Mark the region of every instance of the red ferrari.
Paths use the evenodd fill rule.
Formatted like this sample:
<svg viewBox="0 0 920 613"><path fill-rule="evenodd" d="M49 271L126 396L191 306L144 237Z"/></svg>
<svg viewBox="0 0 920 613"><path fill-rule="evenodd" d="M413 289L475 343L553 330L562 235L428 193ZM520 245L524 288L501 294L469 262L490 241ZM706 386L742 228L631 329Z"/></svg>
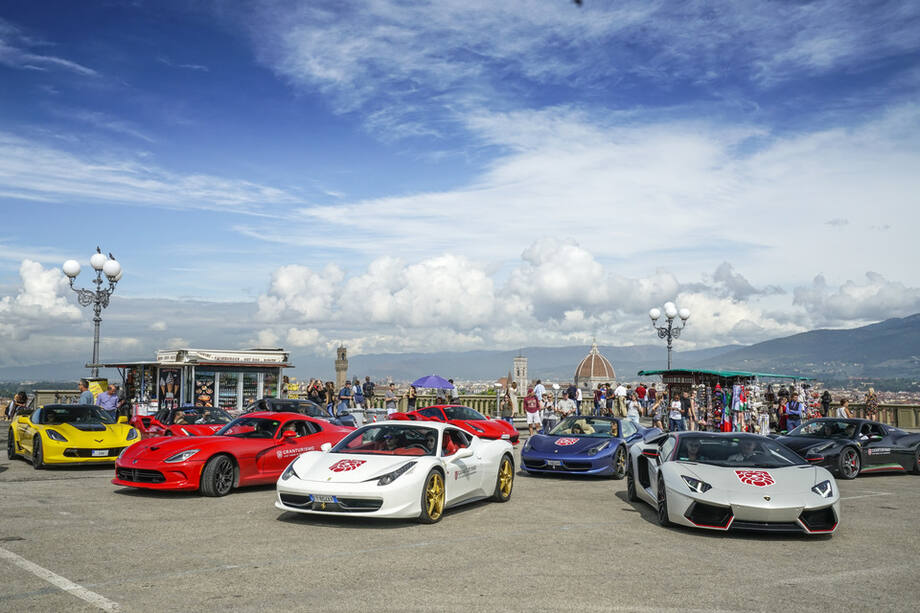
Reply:
<svg viewBox="0 0 920 613"><path fill-rule="evenodd" d="M291 413L258 412L244 415L230 422L212 436L182 436L149 438L128 447L117 459L115 485L158 490L199 490L205 496L224 496L237 487L274 483L291 461L304 452L320 449L324 443L334 444L355 429L334 425L327 421Z"/></svg>
<svg viewBox="0 0 920 613"><path fill-rule="evenodd" d="M193 406L186 406L173 409L161 409L154 415L136 415L130 420L130 424L140 431L142 439L158 436L206 436L214 433L232 420L231 416L220 408Z"/></svg>
<svg viewBox="0 0 920 613"><path fill-rule="evenodd" d="M519 439L519 433L513 425L503 420L488 418L472 408L460 405L435 405L404 413L394 413L388 418L399 420L435 421L449 423L481 438L507 440L513 444L517 444Z"/></svg>

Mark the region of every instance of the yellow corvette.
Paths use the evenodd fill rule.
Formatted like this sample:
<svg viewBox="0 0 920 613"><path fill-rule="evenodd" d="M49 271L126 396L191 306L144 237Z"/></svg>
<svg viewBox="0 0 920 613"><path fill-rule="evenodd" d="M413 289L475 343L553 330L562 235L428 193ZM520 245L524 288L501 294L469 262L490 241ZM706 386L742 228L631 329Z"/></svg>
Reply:
<svg viewBox="0 0 920 613"><path fill-rule="evenodd" d="M35 470L50 465L109 463L114 462L123 449L140 440L139 431L127 423L127 418L121 417L116 421L105 411L93 405L74 405L53 404L43 406L30 414L17 416L11 424L8 439L8 458L12 459L19 455L30 459Z"/></svg>

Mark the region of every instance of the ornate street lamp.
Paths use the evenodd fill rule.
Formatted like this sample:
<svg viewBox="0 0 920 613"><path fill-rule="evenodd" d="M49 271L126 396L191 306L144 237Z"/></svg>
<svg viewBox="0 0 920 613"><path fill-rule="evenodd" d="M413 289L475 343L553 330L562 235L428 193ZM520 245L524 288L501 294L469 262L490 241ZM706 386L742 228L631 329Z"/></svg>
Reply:
<svg viewBox="0 0 920 613"><path fill-rule="evenodd" d="M678 309L674 303L669 301L664 304L664 314L667 320L667 326L658 326L657 321L661 317L662 313L661 309L657 308L650 309L648 314L652 322L653 328L657 331L659 338L667 339L667 369L671 369L672 340L679 338L681 332L690 316L690 310L685 308ZM681 320L683 325L679 327L674 325L674 321L678 316Z"/></svg>
<svg viewBox="0 0 920 613"><path fill-rule="evenodd" d="M109 305L110 297L123 273L120 263L109 253L107 257L97 245L97 251L90 259L90 263L96 274L96 278L92 281L96 286L96 290L79 289L74 287L74 282L81 270L80 264L75 260L67 260L62 267L63 273L69 277L70 287L77 293L79 305L86 307L93 304L94 312L94 335L92 365L92 376L97 378L98 374L101 311ZM104 282L102 278L103 273L107 279L109 284L107 288L102 287Z"/></svg>

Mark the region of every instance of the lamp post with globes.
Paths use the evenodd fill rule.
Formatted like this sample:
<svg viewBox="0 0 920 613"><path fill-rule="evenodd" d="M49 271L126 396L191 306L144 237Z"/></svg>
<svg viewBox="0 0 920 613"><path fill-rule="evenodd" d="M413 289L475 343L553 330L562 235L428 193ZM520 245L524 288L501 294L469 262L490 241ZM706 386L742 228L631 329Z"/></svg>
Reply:
<svg viewBox="0 0 920 613"><path fill-rule="evenodd" d="M652 322L653 328L657 331L659 338L667 339L667 369L671 370L671 361L672 343L673 339L679 338L681 332L690 316L690 311L686 308L678 309L674 303L669 301L664 304L664 314L667 320L667 325L658 326L657 321L661 317L662 313L661 309L657 308L650 309L648 314ZM674 326L674 320L679 317L682 322L683 326Z"/></svg>
<svg viewBox="0 0 920 613"><path fill-rule="evenodd" d="M62 267L64 273L69 279L70 287L77 293L79 305L86 307L92 305L94 310L94 334L92 364L92 377L98 377L99 350L101 315L102 310L109 305L110 296L114 292L117 282L121 279L123 272L121 265L110 253L106 257L97 245L97 252L90 257L90 264L96 273L96 278L92 282L97 286L95 290L74 288L74 283L81 270L80 264L75 260L67 260ZM109 282L108 287L103 287L104 282L102 278L103 273Z"/></svg>

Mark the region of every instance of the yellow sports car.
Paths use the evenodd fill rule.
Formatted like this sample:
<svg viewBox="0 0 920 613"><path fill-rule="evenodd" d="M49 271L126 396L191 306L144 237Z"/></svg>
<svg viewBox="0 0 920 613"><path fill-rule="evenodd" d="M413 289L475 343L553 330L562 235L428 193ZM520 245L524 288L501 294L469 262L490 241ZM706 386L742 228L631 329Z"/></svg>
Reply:
<svg viewBox="0 0 920 613"><path fill-rule="evenodd" d="M50 465L108 463L114 462L123 449L140 440L139 431L127 423L127 418L121 417L116 421L105 411L94 405L74 405L50 404L33 411L30 416L21 414L15 418L10 427L8 438L8 458L12 459L19 455L30 458L35 470Z"/></svg>

